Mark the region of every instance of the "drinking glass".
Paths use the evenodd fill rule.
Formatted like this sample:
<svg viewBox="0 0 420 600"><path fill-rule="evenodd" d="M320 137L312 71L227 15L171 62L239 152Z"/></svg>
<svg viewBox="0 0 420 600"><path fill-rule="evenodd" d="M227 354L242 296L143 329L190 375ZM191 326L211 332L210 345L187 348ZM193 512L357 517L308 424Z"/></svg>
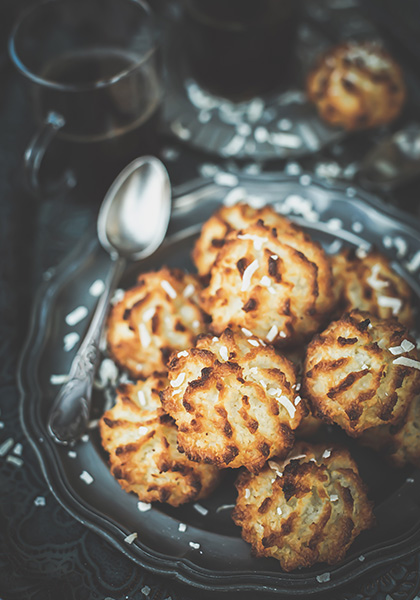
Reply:
<svg viewBox="0 0 420 600"><path fill-rule="evenodd" d="M299 14L299 0L183 0L186 27L185 38L186 53L194 78L205 88L214 93L239 101L273 89L286 81L293 66L293 50Z"/></svg>
<svg viewBox="0 0 420 600"><path fill-rule="evenodd" d="M24 164L26 179L33 192L45 191L40 184L40 168L47 149L53 141L66 149L67 168L58 185L73 186L78 176L77 170L88 166L93 159L115 167L116 172L138 154L151 151L156 135L156 125L162 90L159 61L159 36L155 18L148 4L142 0L45 0L23 13L14 27L9 42L10 55L14 64L30 83L34 113L38 128L25 153Z"/></svg>

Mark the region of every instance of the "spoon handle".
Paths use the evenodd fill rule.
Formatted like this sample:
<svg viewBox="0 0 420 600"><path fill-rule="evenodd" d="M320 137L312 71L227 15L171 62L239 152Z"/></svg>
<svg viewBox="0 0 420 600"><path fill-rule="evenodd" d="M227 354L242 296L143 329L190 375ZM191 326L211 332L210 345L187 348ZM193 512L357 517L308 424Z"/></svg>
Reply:
<svg viewBox="0 0 420 600"><path fill-rule="evenodd" d="M89 417L94 374L99 355L99 345L112 293L125 267L125 260L121 258L115 258L112 263L105 289L98 302L88 329L82 343L71 364L68 381L64 384L53 402L48 421L48 429L55 442L62 444L67 444L78 439L86 430Z"/></svg>

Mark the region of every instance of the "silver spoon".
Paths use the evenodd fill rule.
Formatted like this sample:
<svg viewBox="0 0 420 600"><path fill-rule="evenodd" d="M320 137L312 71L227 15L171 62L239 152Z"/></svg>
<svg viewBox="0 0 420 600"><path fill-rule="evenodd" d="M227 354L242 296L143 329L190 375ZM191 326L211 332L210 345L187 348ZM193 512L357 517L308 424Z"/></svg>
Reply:
<svg viewBox="0 0 420 600"><path fill-rule="evenodd" d="M72 362L68 380L63 386L55 399L50 412L48 423L49 432L57 443L67 444L79 438L86 430L89 417L93 380L99 352L99 343L112 293L124 269L127 260L140 260L152 254L160 245L164 238L169 222L171 206L171 188L167 171L159 159L147 156L138 158L128 165L117 177L109 189L100 208L97 224L97 232L99 240L104 249L110 254L112 261L106 288L99 300L86 335Z"/></svg>

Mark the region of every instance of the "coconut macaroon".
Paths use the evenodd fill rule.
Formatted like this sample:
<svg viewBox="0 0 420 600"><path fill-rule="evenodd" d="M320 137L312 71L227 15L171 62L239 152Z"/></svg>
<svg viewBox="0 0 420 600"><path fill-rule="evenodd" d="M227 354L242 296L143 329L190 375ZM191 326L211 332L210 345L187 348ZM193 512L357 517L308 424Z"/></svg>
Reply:
<svg viewBox="0 0 420 600"><path fill-rule="evenodd" d="M227 236L231 231L244 229L262 220L267 227L275 227L278 233L289 233L297 237L305 238L303 230L286 218L280 215L269 205L256 209L245 203L239 203L232 206L223 206L209 219L204 223L201 233L195 244L192 256L200 276L204 276L209 274L220 250L224 245Z"/></svg>
<svg viewBox="0 0 420 600"><path fill-rule="evenodd" d="M177 429L173 421L162 409L159 394L168 384L166 377L156 374L144 381L122 385L119 389L115 406L104 414L99 424L103 447L109 454L111 472L125 491L135 493L142 502L165 502L175 506L209 496L221 478L218 469L210 465L194 463L177 450Z"/></svg>
<svg viewBox="0 0 420 600"><path fill-rule="evenodd" d="M319 244L312 241L308 236L298 237L290 233L280 233L260 222L246 229L231 232L220 251L212 270L209 284L200 295L201 306L212 318L211 330L218 335L227 327L245 328L266 342L281 345L298 343L318 330L335 306L336 299L329 259Z"/></svg>
<svg viewBox="0 0 420 600"><path fill-rule="evenodd" d="M240 332L233 332L228 329L219 337L209 335L199 336L195 348L172 355L169 365L169 376L170 385L162 394L163 407L175 420L179 430L177 447L191 459L213 464L220 468L246 466L250 471L257 472L271 456L287 454L294 442L293 430L298 426L306 410L296 390L296 374L294 365L255 337L248 337Z"/></svg>
<svg viewBox="0 0 420 600"><path fill-rule="evenodd" d="M232 514L234 522L242 528L242 537L252 545L253 554L260 557L272 557L278 560L286 572L302 567L309 567L318 562L334 564L342 560L358 534L374 524L372 505L368 498L356 464L346 449L321 445L310 445L299 441L287 460L271 459L257 476L244 470L240 474L236 483L238 498Z"/></svg>
<svg viewBox="0 0 420 600"><path fill-rule="evenodd" d="M146 377L155 371L164 371L171 351L184 349L193 345L196 336L206 330L204 316L198 305L197 294L201 288L197 278L178 269L169 269L165 267L156 272L143 273L138 278L137 285L126 291L123 298L111 309L107 326L107 340L109 353L121 367L127 369L134 378Z"/></svg>
<svg viewBox="0 0 420 600"><path fill-rule="evenodd" d="M383 319L395 317L404 325L409 328L413 325L412 293L410 288L403 278L393 270L387 258L375 250L360 259L352 249L346 249L331 257L334 278L341 291L341 307L344 312L355 308L370 312L374 315Z"/></svg>
<svg viewBox="0 0 420 600"><path fill-rule="evenodd" d="M411 403L407 412L399 422L394 425L384 425L377 427L371 428L363 432L358 441L363 445L370 447L380 453L391 466L401 468L410 464L420 469L420 396L416 396Z"/></svg>
<svg viewBox="0 0 420 600"><path fill-rule="evenodd" d="M399 66L384 48L377 43L367 42L346 42L328 50L319 60L307 77L307 93L310 100L314 102L322 119L331 124L341 126L348 130L364 129L378 126L391 122L400 114L406 95L406 91L402 72Z"/></svg>
<svg viewBox="0 0 420 600"><path fill-rule="evenodd" d="M366 312L354 310L333 323L321 334L316 336L308 346L305 360L302 384L302 393L310 402L315 415L329 422L337 423L350 435L355 437L368 428L386 424L395 424L406 412L414 396L420 392L420 364L416 347L406 328L394 319L381 320Z"/></svg>

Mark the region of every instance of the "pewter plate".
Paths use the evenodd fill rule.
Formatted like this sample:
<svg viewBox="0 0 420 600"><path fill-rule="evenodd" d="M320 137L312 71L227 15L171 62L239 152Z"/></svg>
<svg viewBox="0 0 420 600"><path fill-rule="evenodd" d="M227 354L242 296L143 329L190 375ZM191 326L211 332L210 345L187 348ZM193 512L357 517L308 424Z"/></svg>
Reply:
<svg viewBox="0 0 420 600"><path fill-rule="evenodd" d="M312 154L327 146L344 139L350 135L343 128L330 126L320 118L314 105L308 101L305 92L305 78L316 57L334 44L347 39L381 39L379 31L364 15L360 8L359 3L353 0L301 0L301 17L297 33L297 39L293 51L294 61L290 81L277 90L240 102L235 102L213 94L201 86L192 75L184 42L186 35L184 18L175 5L166 21L164 53L165 75L165 90L162 109L163 129L196 149L224 157L264 161L283 159L295 159Z"/></svg>
<svg viewBox="0 0 420 600"><path fill-rule="evenodd" d="M284 573L275 559L255 559L230 518L229 506L235 502L234 472L228 472L222 485L210 499L201 502L208 512L202 515L192 504L177 508L155 505L147 512L139 512L136 497L123 491L109 473L106 457L100 446L97 429L93 428L71 449L55 445L48 436L46 426L48 411L57 392L56 376L67 373L77 346L65 349L64 341L69 333L83 335L96 301L93 283L106 278L110 260L91 235L53 272L48 274L34 304L30 330L20 363L21 417L25 431L37 454L49 486L61 504L77 519L106 539L137 564L155 573L172 577L200 589L218 593L258 593L258 598L283 593L289 596L306 597L342 586L377 568L420 549L420 471L409 468L398 472L385 466L378 456L333 429L325 433L329 439L341 441L350 447L375 504L376 527L360 535L341 564L333 567L321 565L291 573ZM122 287L130 285L139 272L167 264L193 270L190 255L192 244L202 223L223 202L231 202L242 198L255 205L269 202L302 225L332 253L344 244L368 249L372 243L392 260L396 269L408 280L418 301L420 297L420 225L410 217L353 188L333 187L305 175L298 178L275 174L251 178L219 173L218 182L196 181L183 188L175 199L172 220L166 241L153 258L133 265L127 270L121 282ZM107 393L96 390L91 418L99 417L107 401ZM86 307L87 316L74 325L66 323L66 316L81 306ZM139 535L131 545L123 540L134 531ZM94 479L90 484L81 476L85 470ZM179 530L179 523L188 525L185 532Z"/></svg>

